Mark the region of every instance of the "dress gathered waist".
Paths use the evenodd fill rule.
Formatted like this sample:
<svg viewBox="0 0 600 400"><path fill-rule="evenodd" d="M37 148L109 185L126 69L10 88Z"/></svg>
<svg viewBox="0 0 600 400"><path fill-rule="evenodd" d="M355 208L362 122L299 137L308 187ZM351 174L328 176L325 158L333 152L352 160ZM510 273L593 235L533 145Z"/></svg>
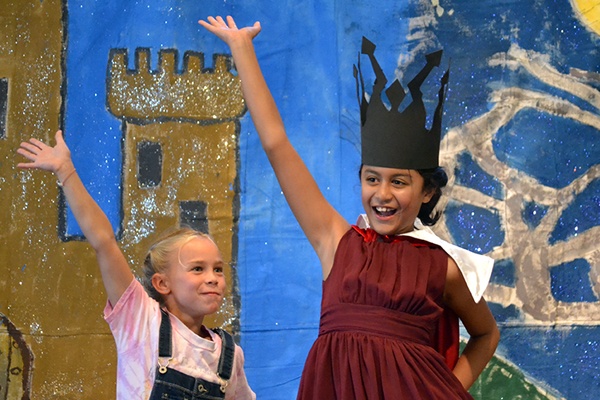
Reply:
<svg viewBox="0 0 600 400"><path fill-rule="evenodd" d="M339 303L325 306L322 311L320 325L319 336L334 332L356 332L381 336L397 340L407 341L430 346L431 342L430 332L423 320L423 316L418 317L407 313L378 306L348 303Z"/></svg>

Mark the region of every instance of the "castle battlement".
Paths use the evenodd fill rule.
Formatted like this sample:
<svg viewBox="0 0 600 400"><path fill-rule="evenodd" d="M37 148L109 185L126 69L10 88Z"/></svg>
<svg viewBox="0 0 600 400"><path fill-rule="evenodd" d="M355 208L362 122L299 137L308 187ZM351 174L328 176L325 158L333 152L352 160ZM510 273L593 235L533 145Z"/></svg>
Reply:
<svg viewBox="0 0 600 400"><path fill-rule="evenodd" d="M137 48L135 54L135 70L128 69L129 62L127 49L113 49L110 54L107 72L107 106L109 111L119 119L142 124L163 120L199 121L209 123L238 118L244 114L245 108L239 77L231 73L231 60L229 55L213 55L213 69L204 68L204 53L186 51L183 58L183 69L177 70L178 51L174 49L166 49L158 51L158 68L152 71L150 64L150 48Z"/></svg>

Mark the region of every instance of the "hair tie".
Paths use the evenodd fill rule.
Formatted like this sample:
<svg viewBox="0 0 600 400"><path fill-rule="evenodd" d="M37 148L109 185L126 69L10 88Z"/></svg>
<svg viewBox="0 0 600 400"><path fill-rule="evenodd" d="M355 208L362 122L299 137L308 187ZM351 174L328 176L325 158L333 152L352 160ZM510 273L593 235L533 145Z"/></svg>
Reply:
<svg viewBox="0 0 600 400"><path fill-rule="evenodd" d="M59 180L57 180L57 183L59 187L64 187L64 186L67 181L76 171L76 170L74 167L73 170L66 176L62 182Z"/></svg>

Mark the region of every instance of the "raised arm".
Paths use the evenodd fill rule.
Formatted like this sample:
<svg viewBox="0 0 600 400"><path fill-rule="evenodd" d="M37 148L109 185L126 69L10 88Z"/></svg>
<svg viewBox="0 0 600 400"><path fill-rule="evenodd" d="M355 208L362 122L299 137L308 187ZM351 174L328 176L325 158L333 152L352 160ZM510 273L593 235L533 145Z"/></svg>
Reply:
<svg viewBox="0 0 600 400"><path fill-rule="evenodd" d="M468 343L458 360L453 372L466 389L470 388L491 359L497 347L500 336L495 320L485 300L481 298L479 302L475 302L459 269L455 262L449 257L445 294L443 299L461 320L470 336Z"/></svg>
<svg viewBox="0 0 600 400"><path fill-rule="evenodd" d="M201 25L221 39L229 46L241 81L243 95L262 144L289 205L305 234L321 260L325 277L328 275L339 240L350 226L343 218L325 199L309 171L288 139L283 122L270 91L266 83L257 60L252 41L261 30L261 25L257 22L252 26L238 29L232 17L227 16L227 22L220 17L208 17L206 21L198 21Z"/></svg>
<svg viewBox="0 0 600 400"><path fill-rule="evenodd" d="M31 139L27 142L23 142L17 152L27 158L30 162L18 163L18 167L24 169L39 169L53 172L62 186L65 197L84 235L95 251L108 298L112 306L116 303L133 279L133 275L116 241L112 227L107 217L85 188L78 175L71 160L70 151L63 139L62 132L58 131L55 136L56 145L51 147L36 139Z"/></svg>

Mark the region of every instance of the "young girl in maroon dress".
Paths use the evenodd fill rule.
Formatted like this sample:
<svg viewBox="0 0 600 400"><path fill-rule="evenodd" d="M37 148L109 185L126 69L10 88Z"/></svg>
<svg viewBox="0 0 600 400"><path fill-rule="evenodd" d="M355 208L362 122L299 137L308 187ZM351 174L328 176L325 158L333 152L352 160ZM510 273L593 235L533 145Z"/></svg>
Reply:
<svg viewBox="0 0 600 400"><path fill-rule="evenodd" d="M441 52L429 55L424 69L408 84L413 102L400 113L398 109L405 92L396 80L385 92L392 106L390 111L380 100L387 81L373 55L375 46L367 40L363 40L363 54L368 55L377 77L369 102L364 94L362 71L354 70L363 91L361 105L362 165L360 171L362 201L366 214L361 216L357 225L350 225L325 199L307 168L289 141L275 103L262 75L251 41L261 30L260 24L238 29L232 18L211 17L199 23L224 41L230 48L241 80L244 97L262 144L293 213L320 259L324 278L320 331L305 364L298 395L298 399L471 399L467 391L492 357L500 337L496 323L482 295L490 276L493 260L466 251L441 240L425 225L433 225L438 217L433 211L448 177L438 164L442 108L448 74L443 77L437 107L431 130L425 129L425 112L419 88L433 67L439 63ZM459 358L457 349L459 317L471 337Z"/></svg>

